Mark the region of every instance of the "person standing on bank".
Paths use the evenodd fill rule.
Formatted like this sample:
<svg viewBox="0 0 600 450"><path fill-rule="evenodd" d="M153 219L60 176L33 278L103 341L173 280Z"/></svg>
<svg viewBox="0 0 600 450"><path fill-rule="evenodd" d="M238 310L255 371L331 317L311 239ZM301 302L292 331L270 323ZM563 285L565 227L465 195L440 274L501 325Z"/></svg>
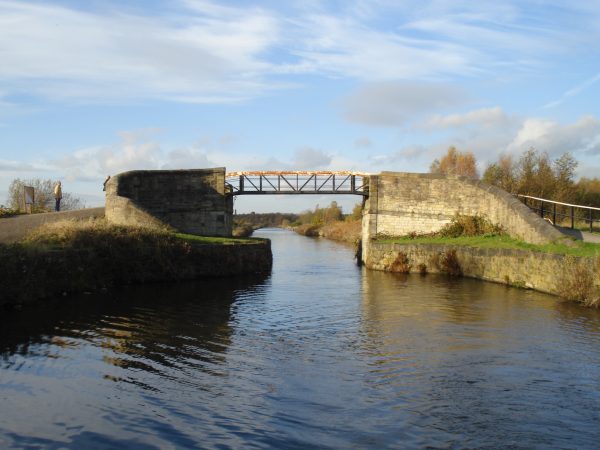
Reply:
<svg viewBox="0 0 600 450"><path fill-rule="evenodd" d="M62 197L62 193L61 182L59 181L55 184L54 191L54 195L56 203L55 204L55 211L58 212L60 211L60 204Z"/></svg>

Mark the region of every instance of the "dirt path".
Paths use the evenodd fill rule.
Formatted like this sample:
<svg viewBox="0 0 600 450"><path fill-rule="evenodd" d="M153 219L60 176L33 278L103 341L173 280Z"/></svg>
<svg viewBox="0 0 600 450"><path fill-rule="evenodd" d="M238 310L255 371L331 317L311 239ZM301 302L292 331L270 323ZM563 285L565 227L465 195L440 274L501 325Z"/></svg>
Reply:
<svg viewBox="0 0 600 450"><path fill-rule="evenodd" d="M0 219L0 242L5 243L14 242L23 238L27 233L43 224L60 220L69 219L83 219L99 217L104 217L104 207L99 207L70 211L56 212L26 215L21 215Z"/></svg>

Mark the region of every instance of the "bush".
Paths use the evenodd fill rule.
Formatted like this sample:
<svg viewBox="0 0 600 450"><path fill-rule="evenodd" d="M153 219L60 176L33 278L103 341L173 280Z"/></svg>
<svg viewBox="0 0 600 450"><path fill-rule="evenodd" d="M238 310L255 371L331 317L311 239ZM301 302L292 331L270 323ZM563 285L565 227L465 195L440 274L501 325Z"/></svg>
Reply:
<svg viewBox="0 0 600 450"><path fill-rule="evenodd" d="M440 259L440 266L442 271L450 275L454 276L458 276L462 275L462 269L459 262L456 254L456 250L452 249L447 251L443 253Z"/></svg>
<svg viewBox="0 0 600 450"><path fill-rule="evenodd" d="M251 225L247 224L242 224L235 227L232 232L232 236L235 237L248 237L252 235L254 231L254 229Z"/></svg>
<svg viewBox="0 0 600 450"><path fill-rule="evenodd" d="M596 271L594 268L577 261L572 257L567 257L564 264L565 268L558 278L557 283L557 291L561 297L567 300L579 302L585 306L600 307L600 293L594 284L594 277L596 272L600 267L600 260L596 259Z"/></svg>
<svg viewBox="0 0 600 450"><path fill-rule="evenodd" d="M496 235L503 234L503 230L500 226L492 224L489 220L482 216L477 215L473 216L461 215L456 215L449 224L446 225L435 234L442 237L452 237L450 238L465 236L469 237L483 235Z"/></svg>
<svg viewBox="0 0 600 450"><path fill-rule="evenodd" d="M360 239L361 233L361 221L338 221L323 226L320 230L320 235L328 239L345 242L354 243Z"/></svg>
<svg viewBox="0 0 600 450"><path fill-rule="evenodd" d="M11 209L12 208L7 208L3 206L0 206L0 218L5 218L10 217L16 215L21 213L17 210Z"/></svg>
<svg viewBox="0 0 600 450"><path fill-rule="evenodd" d="M319 236L320 226L315 224L304 224L297 227L296 227L295 231L299 234L310 237L315 237Z"/></svg>
<svg viewBox="0 0 600 450"><path fill-rule="evenodd" d="M403 273L410 273L411 265L409 264L409 260L406 254L402 252L399 252L396 257L394 261L387 267L387 271L388 270L392 272Z"/></svg>

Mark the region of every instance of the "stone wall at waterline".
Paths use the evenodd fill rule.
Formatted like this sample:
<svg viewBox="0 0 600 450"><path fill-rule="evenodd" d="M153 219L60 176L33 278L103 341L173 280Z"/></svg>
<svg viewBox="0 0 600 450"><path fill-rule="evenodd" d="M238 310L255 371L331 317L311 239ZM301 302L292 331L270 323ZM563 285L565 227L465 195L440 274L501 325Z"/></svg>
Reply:
<svg viewBox="0 0 600 450"><path fill-rule="evenodd" d="M454 251L457 263L462 276L527 288L556 295L560 293L560 286L565 280L565 271L575 265L592 268L596 267L597 261L590 257L577 257L513 249L491 249L435 244L405 244L378 242L371 242L369 254L365 261L365 266L370 269L394 272L394 263L401 253L405 262L403 270L410 266L409 272L445 273L441 260L447 252ZM600 288L600 276L597 272L594 281L596 286Z"/></svg>
<svg viewBox="0 0 600 450"><path fill-rule="evenodd" d="M225 194L225 168L213 168L211 169L179 170L139 170L122 173L112 177L106 185L106 204L105 215L109 222L122 225L149 226L168 226L185 233L210 236L231 236L233 206L232 197Z"/></svg>

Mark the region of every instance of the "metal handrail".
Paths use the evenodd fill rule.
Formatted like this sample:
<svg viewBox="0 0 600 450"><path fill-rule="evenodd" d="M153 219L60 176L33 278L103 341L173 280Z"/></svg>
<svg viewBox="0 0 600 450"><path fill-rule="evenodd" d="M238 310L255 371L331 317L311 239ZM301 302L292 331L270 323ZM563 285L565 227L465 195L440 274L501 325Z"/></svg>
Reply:
<svg viewBox="0 0 600 450"><path fill-rule="evenodd" d="M594 219L594 211L600 211L600 208L588 206L565 203L537 197L520 194L516 194L516 196L522 198L525 205L535 211L539 212L541 218L545 218L546 213L552 213L552 224L556 226L556 220L557 216L565 218L570 217L571 224L570 228L574 230L575 218L575 209L585 210L589 211L588 217L585 217L585 213L581 218L584 222L589 222L590 226L590 232L594 232L594 222L600 222L600 221ZM570 208L570 214L563 214L557 211L557 205L558 205ZM540 208L536 208L532 205L527 204L527 199L535 200L540 202ZM552 209L544 209L545 203L552 205Z"/></svg>
<svg viewBox="0 0 600 450"><path fill-rule="evenodd" d="M547 199L540 198L526 195L518 194L516 194L518 197L534 199L535 200L542 201L546 203L550 203L560 205L579 208L584 209L589 209L597 211L600 211L600 208L596 207L586 206L582 205L578 205L554 201Z"/></svg>

